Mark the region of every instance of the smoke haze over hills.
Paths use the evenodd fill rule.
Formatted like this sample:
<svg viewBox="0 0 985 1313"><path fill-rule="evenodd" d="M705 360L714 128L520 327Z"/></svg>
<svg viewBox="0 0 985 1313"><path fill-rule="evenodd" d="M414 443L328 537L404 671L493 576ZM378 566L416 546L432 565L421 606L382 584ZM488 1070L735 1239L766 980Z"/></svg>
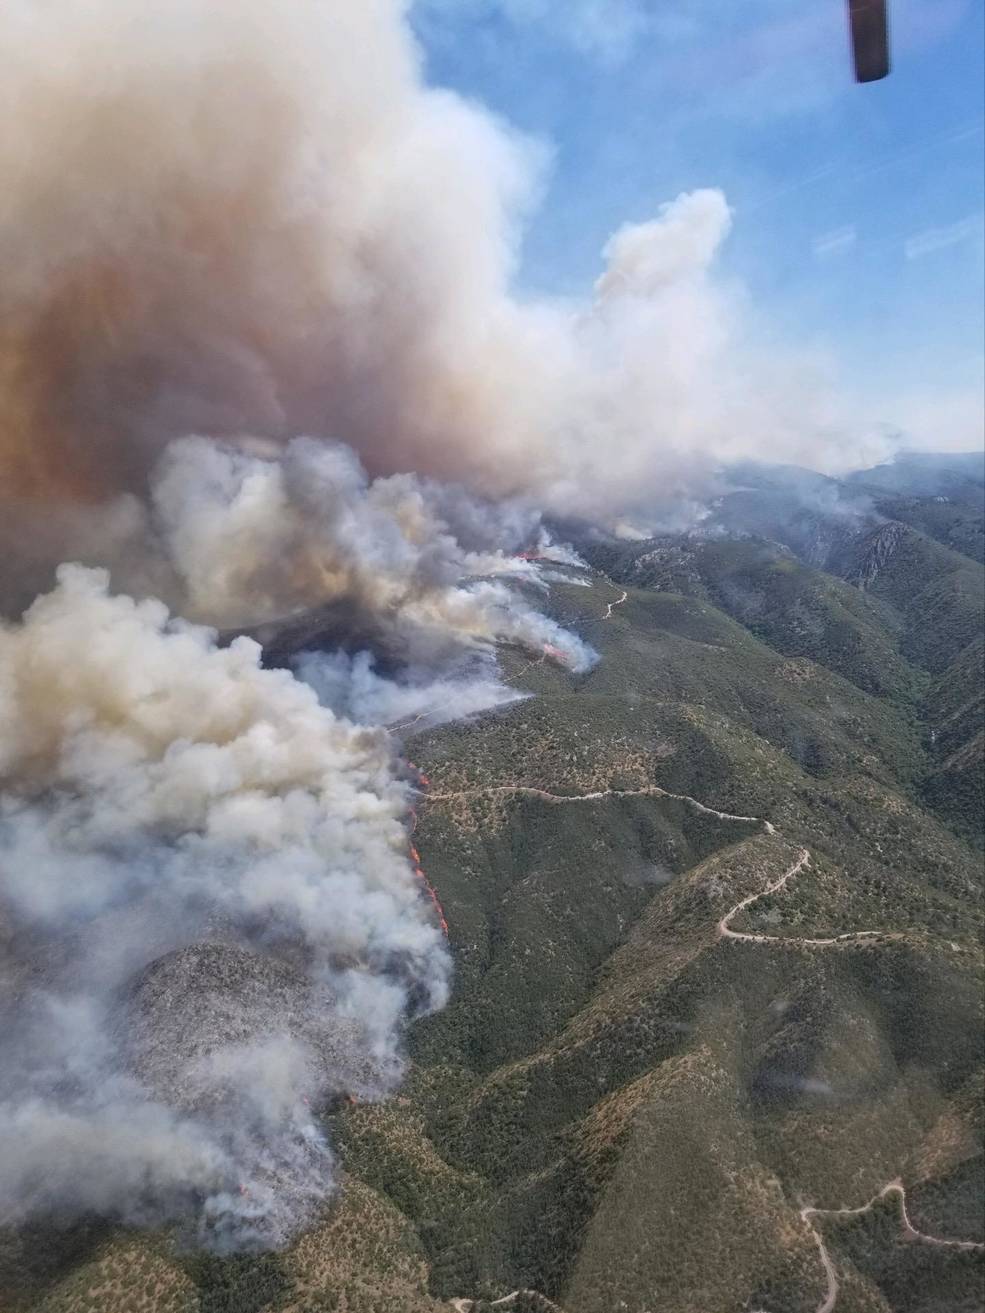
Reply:
<svg viewBox="0 0 985 1313"><path fill-rule="evenodd" d="M581 673L596 653L534 604L550 582L534 557L549 546L541 514L645 522L705 496L721 463L746 458L846 464L861 453L815 363L767 351L754 309L713 268L732 221L727 198L710 187L682 195L611 237L597 284L576 304L521 301L510 289L522 224L535 200L543 152L474 105L426 85L399 0L243 2L232 11L200 1L61 0L44 6L15 0L0 21L0 181L5 201L0 223L0 610L0 928L12 1007L1 1044L0 1210L15 1221L40 1212L188 1221L192 1235L219 1248L283 1245L333 1190L334 1162L310 1108L346 1094L380 1098L400 1080L406 1022L445 1003L450 960L407 838L415 787L382 726L422 715L433 723L516 699L495 671L496 644L512 644ZM305 656L294 674L262 669L257 643L217 633L266 625L334 605L390 653L394 669L375 670L368 650ZM193 999L212 980L214 1012ZM189 1009L172 1031L171 998Z"/></svg>
<svg viewBox="0 0 985 1313"><path fill-rule="evenodd" d="M475 106L426 85L398 1L238 6L235 18L195 0L167 7L62 0L55 6L13 5L0 32L7 77L0 174L7 200L0 237L8 277L0 304L0 350L5 380L0 465L8 501L103 502L124 490L140 495L165 444L190 433L287 441L301 432L340 439L354 447L372 474L414 470L494 495L523 495L549 510L608 516L694 490L717 462L769 452L772 459L838 461L839 409L809 363L758 348L756 317L736 291L716 280L712 264L731 223L727 200L715 189L679 196L651 222L627 225L611 239L597 286L580 304L521 302L509 290L522 223L537 191L538 150Z"/></svg>

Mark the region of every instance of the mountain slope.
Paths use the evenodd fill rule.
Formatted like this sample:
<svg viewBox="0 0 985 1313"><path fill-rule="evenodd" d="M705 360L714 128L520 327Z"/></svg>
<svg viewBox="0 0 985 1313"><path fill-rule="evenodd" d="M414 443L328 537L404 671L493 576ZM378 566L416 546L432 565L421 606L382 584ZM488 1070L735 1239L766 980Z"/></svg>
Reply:
<svg viewBox="0 0 985 1313"><path fill-rule="evenodd" d="M529 1290L513 1306L578 1313L802 1313L822 1310L830 1288L819 1235L839 1280L837 1313L898 1309L929 1313L935 1288L957 1309L980 1288L981 1253L901 1241L891 1205L841 1220L829 1210L861 1207L900 1176L914 1226L935 1237L981 1242L982 1123L976 1097L985 1064L982 1036L981 871L972 849L920 805L923 780L938 760L914 719L912 697L876 693L790 646L798 631L772 597L773 619L753 634L723 583L770 581L776 559L702 554L685 592L616 584L597 572L588 587L556 586L553 610L599 648L600 665L578 678L517 653L503 653L507 676L533 695L496 713L413 736L408 749L431 779L415 838L448 920L457 979L449 1008L411 1029L409 1080L392 1101L322 1109L345 1172L345 1192L322 1224L281 1256L208 1260L177 1252L168 1237L96 1231L49 1240L50 1258L34 1267L11 1237L2 1255L3 1289L14 1313L337 1311L427 1313ZM788 605L819 608L822 636L840 618L861 625L859 671L900 655L896 606L797 567ZM916 674L911 684L952 755L969 712L965 697Z"/></svg>
<svg viewBox="0 0 985 1313"><path fill-rule="evenodd" d="M808 659L876 697L881 708L892 708L902 724L921 726L926 755L907 742L900 750L913 767L923 801L957 827L961 834L980 845L985 824L985 761L982 736L982 632L985 627L985 570L970 559L948 550L903 524L885 523L866 531L853 531L833 553L825 571L808 566L783 545L758 539L724 540L675 536L628 544L589 542L584 547L589 558L621 583L709 600L778 652Z"/></svg>

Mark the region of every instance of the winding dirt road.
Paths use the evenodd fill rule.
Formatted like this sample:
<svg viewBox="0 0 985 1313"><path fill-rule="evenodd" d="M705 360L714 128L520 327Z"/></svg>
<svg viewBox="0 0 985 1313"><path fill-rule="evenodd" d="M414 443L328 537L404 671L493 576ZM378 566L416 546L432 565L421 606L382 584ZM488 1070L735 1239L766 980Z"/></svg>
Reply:
<svg viewBox="0 0 985 1313"><path fill-rule="evenodd" d="M827 1280L827 1291L815 1313L833 1313L836 1307L840 1288L837 1271L826 1246L822 1233L815 1224L815 1219L827 1217L852 1217L865 1215L879 1202L895 1194L899 1201L903 1240L962 1251L985 1252L985 1243L934 1237L920 1231L913 1226L907 1211L905 1188L901 1179L897 1178L887 1184L865 1204L854 1208L824 1209L805 1207L800 1210L800 1216L814 1236Z"/></svg>
<svg viewBox="0 0 985 1313"><path fill-rule="evenodd" d="M819 938L780 936L736 931L730 928L730 922L741 912L759 900L783 889L786 884L810 864L810 850L801 849L796 861L783 875L760 892L749 896L739 902L722 917L717 926L718 937L737 941L764 944L779 944L821 948L847 945L886 936L889 932L874 930L854 931L831 937Z"/></svg>
<svg viewBox="0 0 985 1313"><path fill-rule="evenodd" d="M611 797L620 798L653 796L683 802L700 812L723 820L762 825L767 833L776 834L775 827L758 817L726 813L707 806L692 797L671 792L655 785L643 786L636 789L607 789L571 795L557 794L552 791L532 786L514 785L484 786L463 790L443 792L430 792L427 796L429 802L445 801L477 796L502 796L513 795L534 797L554 805L572 804L600 800Z"/></svg>
<svg viewBox="0 0 985 1313"><path fill-rule="evenodd" d="M517 1290L497 1300L491 1302L487 1307L496 1308L511 1308L522 1295L536 1300L542 1313L565 1313L561 1308L537 1292L529 1290ZM475 1306L477 1301L469 1299L456 1298L449 1301L451 1307L459 1313L471 1313Z"/></svg>
<svg viewBox="0 0 985 1313"><path fill-rule="evenodd" d="M428 794L431 802L446 801L474 796L531 796L555 806L601 800L606 798L659 797L682 802L700 812L722 820L758 824L771 836L777 833L774 825L764 818L728 813L709 807L691 796L674 793L654 785L625 790L607 789L572 795L559 794L532 786L505 785L482 787L451 792ZM880 937L890 932L875 930L854 931L831 937L817 938L771 935L732 930L730 923L738 914L761 899L781 890L810 863L810 852L806 848L800 850L796 861L777 879L760 891L745 897L726 912L717 925L718 938L751 943L796 945L806 947L840 947Z"/></svg>
<svg viewBox="0 0 985 1313"><path fill-rule="evenodd" d="M840 1289L838 1273L815 1219L865 1215L880 1201L894 1194L899 1200L903 1239L907 1241L963 1251L985 1252L985 1243L932 1237L914 1227L907 1213L905 1187L899 1177L883 1187L868 1203L854 1208L824 1209L806 1206L798 1214L814 1236L826 1280L826 1291L815 1313L834 1313ZM777 834L775 826L763 818L727 813L708 806L688 795L676 794L653 785L627 790L606 789L571 795L559 794L532 786L504 785L428 794L430 803L476 796L516 795L534 797L553 805L562 805L620 797L660 797L682 802L700 812L723 820L758 824L769 835ZM801 848L796 859L783 874L760 891L744 898L727 911L717 924L717 939L754 943L826 948L844 946L877 938L890 932L874 930L858 931L827 938L786 937L736 931L729 925L735 917L759 900L782 889L811 863L810 850ZM517 1291L493 1303L493 1307L510 1307L525 1292ZM470 1313L475 1301L460 1299L451 1301L451 1306L461 1313ZM540 1295L545 1310L563 1312Z"/></svg>

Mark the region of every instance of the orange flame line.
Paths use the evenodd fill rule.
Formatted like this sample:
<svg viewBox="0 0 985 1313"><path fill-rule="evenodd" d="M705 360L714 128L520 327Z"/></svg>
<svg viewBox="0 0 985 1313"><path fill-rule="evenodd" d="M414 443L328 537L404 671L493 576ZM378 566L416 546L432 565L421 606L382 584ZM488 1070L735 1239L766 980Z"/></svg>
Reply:
<svg viewBox="0 0 985 1313"><path fill-rule="evenodd" d="M429 881L421 864L421 859L418 849L411 843L409 851L414 865L414 874L424 888L434 906L442 933L447 939L449 935L449 925L444 913L443 908L437 893L433 886ZM420 787L423 791L430 788L430 779L412 762L408 762L409 766L417 772ZM416 831L418 820L417 810L412 807L409 812L411 819L411 835Z"/></svg>

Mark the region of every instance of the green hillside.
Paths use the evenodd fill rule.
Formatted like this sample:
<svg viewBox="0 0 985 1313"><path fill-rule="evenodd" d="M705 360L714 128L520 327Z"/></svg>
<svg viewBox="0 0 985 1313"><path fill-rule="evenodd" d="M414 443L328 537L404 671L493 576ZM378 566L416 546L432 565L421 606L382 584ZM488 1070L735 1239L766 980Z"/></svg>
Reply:
<svg viewBox="0 0 985 1313"><path fill-rule="evenodd" d="M902 624L893 609L850 584L803 563L776 544L760 540L667 540L656 540L643 548L615 545L593 549L591 558L618 580L638 587L704 597L778 652L790 657L807 657L849 680L864 691L888 696L900 701L914 697L922 681L899 652Z"/></svg>
<svg viewBox="0 0 985 1313"><path fill-rule="evenodd" d="M660 544L605 549L612 576L592 575L592 587L556 586L553 610L597 647L602 661L584 677L504 652L506 674L533 696L496 713L415 736L408 749L432 779L416 838L445 910L457 974L450 1006L411 1030L409 1079L393 1100L323 1110L344 1171L344 1189L322 1223L283 1254L227 1261L179 1252L169 1237L83 1228L39 1248L9 1234L0 1255L0 1288L12 1313L324 1313L436 1313L526 1292L499 1308L576 1313L817 1313L828 1286L816 1235L822 1235L841 1282L836 1313L975 1308L982 1281L981 1253L903 1241L891 1199L852 1220L802 1211L862 1207L888 1183L902 1177L913 1224L933 1236L981 1242L983 1139L978 1093L984 1068L979 860L946 816L924 809L924 790L964 750L977 668L965 653L964 686L924 672L904 652L907 617L896 592L880 598L753 543L718 543L637 562Z"/></svg>
<svg viewBox="0 0 985 1313"><path fill-rule="evenodd" d="M665 606L682 596L704 599L730 616L775 653L806 659L873 695L896 736L915 727L923 738L922 752L904 737L894 764L898 777L914 780L917 796L968 840L980 845L985 821L985 761L982 713L982 634L985 629L985 569L900 523L887 523L845 539L825 570L808 566L780 544L756 538L734 540L670 537L632 544L598 543L585 548L593 562L617 581L658 592Z"/></svg>
<svg viewBox="0 0 985 1313"><path fill-rule="evenodd" d="M985 569L961 555L950 551L905 525L890 522L854 540L831 562L831 569L874 597L890 604L903 619L902 650L912 663L939 675L982 631L982 617L985 610Z"/></svg>

